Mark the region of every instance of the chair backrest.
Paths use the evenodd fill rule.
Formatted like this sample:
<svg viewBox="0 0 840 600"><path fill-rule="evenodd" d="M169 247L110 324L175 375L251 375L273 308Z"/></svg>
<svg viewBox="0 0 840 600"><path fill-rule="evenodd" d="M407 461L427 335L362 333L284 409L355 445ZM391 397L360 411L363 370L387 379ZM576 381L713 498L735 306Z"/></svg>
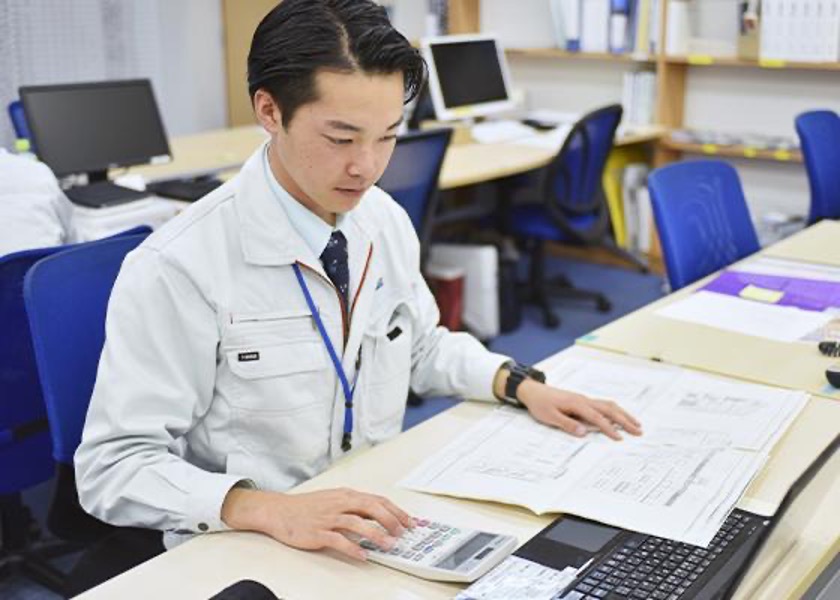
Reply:
<svg viewBox="0 0 840 600"><path fill-rule="evenodd" d="M8 112L15 134L18 139L26 139L31 141L31 134L26 117L23 105L20 100L13 100L7 107Z"/></svg>
<svg viewBox="0 0 840 600"><path fill-rule="evenodd" d="M799 136L810 186L811 196L808 225L825 218L836 219L840 218L840 116L835 112L827 110L818 110L804 113L798 116L794 122Z"/></svg>
<svg viewBox="0 0 840 600"><path fill-rule="evenodd" d="M73 455L79 443L97 371L98 363L104 341L105 317L112 287L126 254L138 246L146 238L146 234L107 239L84 244L40 261L25 275L24 296L32 334L34 350L53 443L53 456L58 463L72 464Z"/></svg>
<svg viewBox="0 0 840 600"><path fill-rule="evenodd" d="M0 494L15 492L47 480L53 475L55 468L47 416L32 343L32 339L23 296L24 278L29 269L39 260L77 246L65 245L55 247L31 249L0 256L0 319L2 334L0 338L0 474ZM149 234L151 229L146 226L139 226L115 236Z"/></svg>
<svg viewBox="0 0 840 600"><path fill-rule="evenodd" d="M0 257L0 320L2 332L0 339L0 474L0 494L16 492L47 480L53 475L55 467L51 454L52 450L47 422L47 418L37 371L23 296L24 277L29 268L39 260L63 249L63 245L52 248L26 250Z"/></svg>
<svg viewBox="0 0 840 600"><path fill-rule="evenodd" d="M622 107L618 105L609 105L586 114L573 126L557 155L542 172L539 189L547 210L557 226L573 239L581 243L592 243L602 240L609 223L609 215L604 198L602 182L605 165L613 146L615 134L622 117Z"/></svg>
<svg viewBox="0 0 840 600"><path fill-rule="evenodd" d="M399 136L394 152L386 169L377 185L390 194L407 212L421 241L421 245L425 246L429 236L436 205L439 174L452 133L450 128L428 131L412 132Z"/></svg>
<svg viewBox="0 0 840 600"><path fill-rule="evenodd" d="M726 162L714 160L675 163L655 170L648 179L653 211L666 265L671 290L677 290L760 249L736 169Z"/></svg>

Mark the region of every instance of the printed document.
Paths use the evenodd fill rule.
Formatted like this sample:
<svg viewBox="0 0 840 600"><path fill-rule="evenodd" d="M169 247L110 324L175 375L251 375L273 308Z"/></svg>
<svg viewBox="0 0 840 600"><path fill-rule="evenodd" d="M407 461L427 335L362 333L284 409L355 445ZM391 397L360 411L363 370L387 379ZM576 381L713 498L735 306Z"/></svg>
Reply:
<svg viewBox="0 0 840 600"><path fill-rule="evenodd" d="M734 381L584 348L572 348L544 364L549 383L582 393L617 400L642 421L645 433L638 438L625 435L623 442L616 443L597 432L580 439L535 422L526 412L508 407L498 409L464 432L461 436L422 463L401 482L403 486L425 492L496 501L523 506L536 513L567 512L616 526L698 545L707 545L763 464L771 448L806 403L806 394Z"/></svg>
<svg viewBox="0 0 840 600"><path fill-rule="evenodd" d="M792 342L805 338L814 331L826 326L834 317L830 312L816 312L789 306L782 306L763 303L708 291L701 290L657 310L656 314L664 317L731 331L747 335L785 342Z"/></svg>

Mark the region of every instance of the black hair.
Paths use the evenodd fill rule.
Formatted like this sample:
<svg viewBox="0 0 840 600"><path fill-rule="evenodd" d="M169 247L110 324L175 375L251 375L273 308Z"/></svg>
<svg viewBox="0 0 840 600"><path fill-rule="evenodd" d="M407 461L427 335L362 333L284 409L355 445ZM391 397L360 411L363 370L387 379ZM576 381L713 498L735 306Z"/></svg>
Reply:
<svg viewBox="0 0 840 600"><path fill-rule="evenodd" d="M301 106L318 99L314 76L319 69L350 73L387 74L402 72L404 80L404 102L408 102L416 96L426 76L426 65L419 52L391 25L385 9L370 0L283 0L262 19L254 34L248 58L248 84L251 101L259 89L267 90L281 109L283 126L287 127L297 109Z"/></svg>

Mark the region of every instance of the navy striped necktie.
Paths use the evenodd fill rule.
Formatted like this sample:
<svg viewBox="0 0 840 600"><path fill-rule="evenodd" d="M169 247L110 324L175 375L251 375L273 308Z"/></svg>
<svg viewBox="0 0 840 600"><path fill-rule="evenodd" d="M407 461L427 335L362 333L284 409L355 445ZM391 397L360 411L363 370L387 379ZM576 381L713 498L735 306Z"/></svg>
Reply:
<svg viewBox="0 0 840 600"><path fill-rule="evenodd" d="M348 252L347 240L343 233L336 229L332 234L326 247L322 253L320 258L328 276L339 292L344 302L345 311L347 310L349 279Z"/></svg>

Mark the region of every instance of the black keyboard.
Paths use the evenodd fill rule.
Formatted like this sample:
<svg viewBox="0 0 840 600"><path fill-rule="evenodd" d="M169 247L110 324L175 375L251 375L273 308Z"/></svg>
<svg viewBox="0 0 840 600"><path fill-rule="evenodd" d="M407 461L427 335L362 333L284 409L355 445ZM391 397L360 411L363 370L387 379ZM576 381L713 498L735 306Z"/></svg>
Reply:
<svg viewBox="0 0 840 600"><path fill-rule="evenodd" d="M116 205L148 197L148 192L141 192L120 186L108 181L98 181L87 185L72 187L64 191L66 195L74 203L91 207L102 207Z"/></svg>
<svg viewBox="0 0 840 600"><path fill-rule="evenodd" d="M195 201L211 192L220 186L222 182L213 178L199 178L197 179L177 179L161 181L147 185L147 190L152 193L159 196L188 201Z"/></svg>
<svg viewBox="0 0 840 600"><path fill-rule="evenodd" d="M735 550L758 528L760 518L741 511L735 511L730 515L707 548L699 547L654 536L635 534L604 556L586 572L581 580L561 594L562 600L605 600L622 599L682 600L693 597L693 592L724 564Z"/></svg>

